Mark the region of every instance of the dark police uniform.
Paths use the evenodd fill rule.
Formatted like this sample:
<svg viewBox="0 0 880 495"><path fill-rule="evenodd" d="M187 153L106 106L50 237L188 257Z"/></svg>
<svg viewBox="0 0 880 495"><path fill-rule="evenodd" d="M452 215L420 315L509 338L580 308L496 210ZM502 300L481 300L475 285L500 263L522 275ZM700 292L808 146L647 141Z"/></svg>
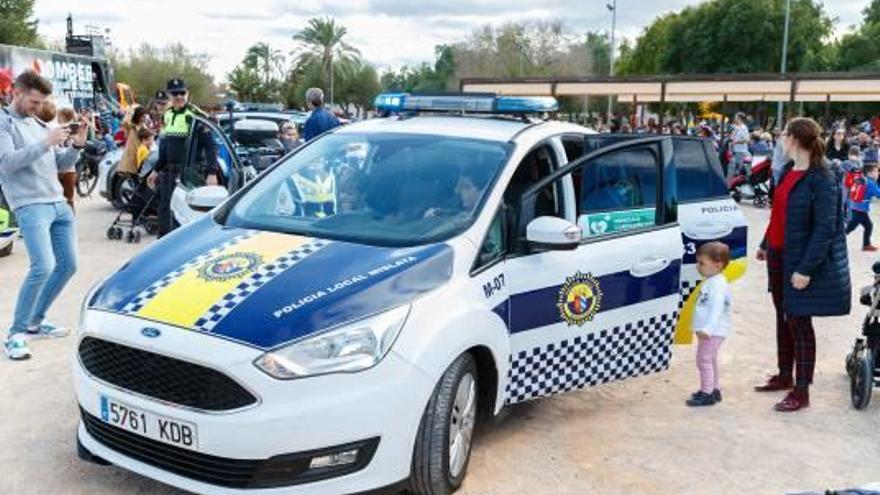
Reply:
<svg viewBox="0 0 880 495"><path fill-rule="evenodd" d="M165 112L163 118L163 127L160 134L158 158L155 169L158 174L159 201L158 210L159 238L169 233L175 228L173 214L171 210L171 199L186 158L186 144L193 122L193 117L197 111L191 104L187 103L182 109L178 110L172 107ZM173 79L168 82L168 92L186 90L184 81L180 79Z"/></svg>

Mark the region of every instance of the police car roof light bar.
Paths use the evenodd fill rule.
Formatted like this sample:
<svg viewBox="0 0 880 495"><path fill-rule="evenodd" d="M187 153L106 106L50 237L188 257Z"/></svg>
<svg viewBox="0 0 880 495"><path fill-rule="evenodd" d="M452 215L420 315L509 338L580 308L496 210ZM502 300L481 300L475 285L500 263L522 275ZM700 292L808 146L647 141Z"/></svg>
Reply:
<svg viewBox="0 0 880 495"><path fill-rule="evenodd" d="M416 95L405 93L385 93L379 95L375 98L374 105L378 111L391 113L414 112L482 113L491 114L532 114L550 112L558 111L558 103L554 97L523 97L499 96L489 93L430 94Z"/></svg>

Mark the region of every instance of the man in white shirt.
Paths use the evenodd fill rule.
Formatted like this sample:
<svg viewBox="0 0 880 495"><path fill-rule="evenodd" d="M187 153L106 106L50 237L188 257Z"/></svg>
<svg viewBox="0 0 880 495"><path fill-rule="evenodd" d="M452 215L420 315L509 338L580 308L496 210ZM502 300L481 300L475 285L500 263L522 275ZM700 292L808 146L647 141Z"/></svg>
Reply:
<svg viewBox="0 0 880 495"><path fill-rule="evenodd" d="M734 123L734 128L731 141L734 158L734 167L728 169L728 179L736 175L744 165L745 159L750 156L748 146L750 137L748 128L745 123L745 115L739 111L735 116ZM748 177L751 171L749 167L745 167L745 172Z"/></svg>

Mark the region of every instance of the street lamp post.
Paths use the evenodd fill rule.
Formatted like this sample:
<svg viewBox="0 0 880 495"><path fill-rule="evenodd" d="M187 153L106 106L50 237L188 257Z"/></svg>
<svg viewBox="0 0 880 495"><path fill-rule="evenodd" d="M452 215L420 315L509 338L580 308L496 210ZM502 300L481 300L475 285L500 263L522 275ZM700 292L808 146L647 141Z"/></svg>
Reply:
<svg viewBox="0 0 880 495"><path fill-rule="evenodd" d="M786 0L786 4L783 39L780 73L784 75L786 73L787 63L787 49L788 43L789 25L791 4L791 0ZM782 126L783 102L779 100L777 107L777 116L776 125L781 130Z"/></svg>
<svg viewBox="0 0 880 495"><path fill-rule="evenodd" d="M612 0L612 4L606 4L606 8L612 13L612 24L610 41L609 52L609 76L614 77L614 61L615 41L616 19L616 0ZM613 108L613 94L608 94L608 122L611 123Z"/></svg>

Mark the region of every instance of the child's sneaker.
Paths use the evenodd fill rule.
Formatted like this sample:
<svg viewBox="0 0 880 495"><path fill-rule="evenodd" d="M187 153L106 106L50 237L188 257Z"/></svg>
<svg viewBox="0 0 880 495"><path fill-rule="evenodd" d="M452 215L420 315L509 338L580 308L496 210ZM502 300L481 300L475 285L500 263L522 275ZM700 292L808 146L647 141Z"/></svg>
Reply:
<svg viewBox="0 0 880 495"><path fill-rule="evenodd" d="M17 333L12 335L11 335L6 339L4 347L7 357L11 360L24 360L29 359L31 355L25 335L21 333Z"/></svg>
<svg viewBox="0 0 880 495"><path fill-rule="evenodd" d="M722 397L720 389L714 389L711 395L715 400L716 404L722 402ZM695 392L691 395L691 399L695 399L698 395L702 393L703 392L698 391L696 392Z"/></svg>
<svg viewBox="0 0 880 495"><path fill-rule="evenodd" d="M686 404L691 407L695 407L710 406L714 405L716 402L714 395L714 392L711 394L700 391L696 393L693 397L686 401Z"/></svg>
<svg viewBox="0 0 880 495"><path fill-rule="evenodd" d="M48 323L42 323L41 325L34 327L28 328L26 332L29 337L36 338L61 338L66 336L69 334L69 330L61 327L58 327Z"/></svg>

